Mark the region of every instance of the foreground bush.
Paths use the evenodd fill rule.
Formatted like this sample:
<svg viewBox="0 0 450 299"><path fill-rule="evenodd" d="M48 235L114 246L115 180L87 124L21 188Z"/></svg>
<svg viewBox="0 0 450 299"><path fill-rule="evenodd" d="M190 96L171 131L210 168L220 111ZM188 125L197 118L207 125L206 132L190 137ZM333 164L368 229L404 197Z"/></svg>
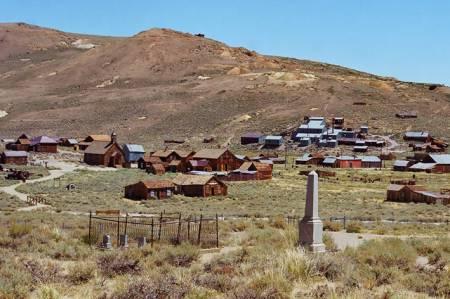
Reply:
<svg viewBox="0 0 450 299"><path fill-rule="evenodd" d="M349 233L361 233L362 229L362 225L360 223L356 222L351 222L347 225L346 230L346 232Z"/></svg>

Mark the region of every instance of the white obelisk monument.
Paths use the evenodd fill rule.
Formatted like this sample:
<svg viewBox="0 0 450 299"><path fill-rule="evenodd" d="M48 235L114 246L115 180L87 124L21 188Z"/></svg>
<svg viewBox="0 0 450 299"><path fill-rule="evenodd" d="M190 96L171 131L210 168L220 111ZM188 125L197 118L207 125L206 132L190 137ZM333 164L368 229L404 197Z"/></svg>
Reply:
<svg viewBox="0 0 450 299"><path fill-rule="evenodd" d="M322 240L323 230L323 226L322 222L319 217L318 208L318 177L317 172L313 171L308 174L307 183L306 203L305 212L303 219L299 221L299 235L300 245L304 247L313 252L325 252L325 246Z"/></svg>

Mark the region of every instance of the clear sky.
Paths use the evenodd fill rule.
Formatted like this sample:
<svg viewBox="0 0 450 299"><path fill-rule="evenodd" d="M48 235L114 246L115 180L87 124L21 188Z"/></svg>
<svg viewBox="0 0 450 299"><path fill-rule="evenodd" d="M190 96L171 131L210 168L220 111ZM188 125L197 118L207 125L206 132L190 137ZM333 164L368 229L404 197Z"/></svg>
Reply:
<svg viewBox="0 0 450 299"><path fill-rule="evenodd" d="M234 0L223 1L205 0L159 0L121 0L0 0L0 22L24 22L71 32L110 35L128 36L153 27L163 27L191 33L203 33L209 37L222 41L232 46L243 46L261 53L321 61L345 66L381 75L392 76L403 80L450 84L450 0L378 0L374 1L364 0Z"/></svg>

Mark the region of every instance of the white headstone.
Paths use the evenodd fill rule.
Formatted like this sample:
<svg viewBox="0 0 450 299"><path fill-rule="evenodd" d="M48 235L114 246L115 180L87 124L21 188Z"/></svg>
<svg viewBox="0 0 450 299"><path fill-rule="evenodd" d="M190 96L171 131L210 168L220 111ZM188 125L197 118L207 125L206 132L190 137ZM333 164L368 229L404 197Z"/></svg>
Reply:
<svg viewBox="0 0 450 299"><path fill-rule="evenodd" d="M323 229L323 225L318 212L318 177L317 172L313 171L308 175L307 184L306 203L305 210L305 214L303 218L299 223L299 235L300 245L304 247L313 252L325 252L325 246L322 241Z"/></svg>

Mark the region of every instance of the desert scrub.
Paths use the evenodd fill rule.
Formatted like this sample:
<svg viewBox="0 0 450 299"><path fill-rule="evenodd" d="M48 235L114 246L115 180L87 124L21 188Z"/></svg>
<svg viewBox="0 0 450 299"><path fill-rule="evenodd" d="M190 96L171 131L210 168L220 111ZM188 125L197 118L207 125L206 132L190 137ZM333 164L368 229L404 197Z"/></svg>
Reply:
<svg viewBox="0 0 450 299"><path fill-rule="evenodd" d="M92 262L76 262L71 266L69 267L68 272L67 278L72 284L77 285L85 283L89 281L95 277L96 273L96 264Z"/></svg>
<svg viewBox="0 0 450 299"><path fill-rule="evenodd" d="M270 219L270 222L269 222L272 227L279 229L285 229L287 228L287 224L285 219L284 217L280 215Z"/></svg>
<svg viewBox="0 0 450 299"><path fill-rule="evenodd" d="M326 231L332 231L334 232L342 230L342 224L339 222L325 220L324 222L323 220L323 229Z"/></svg>
<svg viewBox="0 0 450 299"><path fill-rule="evenodd" d="M100 271L104 276L109 277L113 277L118 275L131 274L137 274L141 269L139 265L140 261L142 257L138 250L129 250L125 251L113 251L104 253L98 257L97 262L97 266Z"/></svg>
<svg viewBox="0 0 450 299"><path fill-rule="evenodd" d="M179 267L188 267L198 258L199 254L199 247L195 246L188 243L183 243L178 246L168 246L164 248L159 252L158 252L156 257L156 261L155 261L157 265L161 265L165 262L172 266Z"/></svg>
<svg viewBox="0 0 450 299"><path fill-rule="evenodd" d="M32 226L28 223L18 223L14 222L10 225L9 230L9 236L14 239L20 238L25 236L31 233L32 229Z"/></svg>
<svg viewBox="0 0 450 299"><path fill-rule="evenodd" d="M362 229L362 225L358 222L351 222L347 225L346 230L346 232L349 233L361 233Z"/></svg>

